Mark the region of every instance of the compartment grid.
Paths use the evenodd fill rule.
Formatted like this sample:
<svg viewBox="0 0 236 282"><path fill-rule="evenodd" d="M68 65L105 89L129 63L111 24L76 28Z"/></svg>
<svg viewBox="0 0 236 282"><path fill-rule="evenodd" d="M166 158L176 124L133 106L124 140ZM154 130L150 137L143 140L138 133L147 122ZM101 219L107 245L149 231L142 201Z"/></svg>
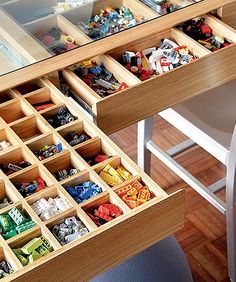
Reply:
<svg viewBox="0 0 236 282"><path fill-rule="evenodd" d="M78 242L82 242L91 236L103 227L97 227L85 212L87 206L93 204L95 207L97 202L106 197L123 209L124 214L118 218L106 224L106 228L113 225L117 222L131 210L128 207L119 197L110 186L102 180L96 171L98 168L119 159L122 163L130 169L129 165L126 161L119 157L119 152L111 145L103 139L90 123L83 116L75 106L68 101L64 95L49 82L45 79L40 81L42 87L50 88L50 95L56 100L60 101L59 105L66 105L70 112L79 118L74 123L82 123L84 132L92 132L92 139L75 147L71 147L65 139L60 135L60 131L71 127L70 123L60 128L55 129L46 121L41 112L39 112L26 100L30 95L23 96L19 91L13 90L22 108L27 108L28 112L32 113L32 116L36 118L36 122L41 122L48 130L40 135L25 142L20 138L7 122L2 119L2 124L5 130L16 144L12 149L22 150L23 155L27 156L27 160L31 161L31 166L8 177L0 170L0 177L4 182L4 184L11 188L11 192L17 200L10 206L0 211L0 215L13 206L21 205L35 222L36 226L10 239L4 240L0 235L0 244L6 252L10 255L15 271L23 269L23 267L9 246L13 246L17 245L17 241L23 240L28 237L33 238L32 232L34 231L44 235L52 245L55 251L66 247L60 244L51 232L49 227L53 223L64 219L68 215L73 214L77 214L78 218L83 222L88 229L89 233L74 241ZM52 161L60 161L60 154L54 156L43 161L39 160L30 149L30 145L50 135L56 140L61 142L65 151L61 155L67 155L79 166L83 168L81 172L71 177L66 179L60 183L45 166ZM43 197L49 197L56 194L68 199L71 208L45 221L43 221L39 218L31 207L31 204ZM87 172L89 179L97 184L103 189L102 193L78 205L68 193L63 186L70 182L84 176ZM48 187L34 194L25 198L20 194L14 185L14 179L26 175L30 175L32 170L37 170L43 174L42 178L44 178L45 182L50 181ZM89 143L99 139L101 138L102 145L113 156L106 161L93 167L92 167L75 151ZM156 202L166 196L162 190L156 189ZM133 179L136 179L139 172L136 172ZM42 112L45 113L53 108L50 108ZM55 107L58 108L58 103ZM133 172L137 170L133 169ZM53 253L47 256L53 255Z"/></svg>

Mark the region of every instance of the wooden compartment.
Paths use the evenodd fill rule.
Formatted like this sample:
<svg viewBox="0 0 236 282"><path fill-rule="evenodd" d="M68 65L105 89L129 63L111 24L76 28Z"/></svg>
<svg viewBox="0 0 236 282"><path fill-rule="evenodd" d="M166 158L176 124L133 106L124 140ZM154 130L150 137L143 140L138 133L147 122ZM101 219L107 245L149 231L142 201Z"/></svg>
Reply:
<svg viewBox="0 0 236 282"><path fill-rule="evenodd" d="M112 57L119 62L122 63L122 56L126 51L130 51L136 53L141 50L143 51L143 50L154 47L159 47L161 43L162 40L166 38L172 41L178 45L181 46L186 46L188 49L191 55L195 57L197 59L207 55L210 53L209 50L205 50L191 39L186 36L186 35L181 33L180 31L175 28L168 30L160 34L157 34L151 38L147 40L133 43L120 48L113 49L110 53L111 57ZM172 70L175 72L176 68ZM161 75L157 75L155 76L159 76Z"/></svg>
<svg viewBox="0 0 236 282"><path fill-rule="evenodd" d="M14 207L15 207L21 211L23 215L24 215L31 220L34 221L31 215L25 206L24 206L19 202L13 205L8 207L7 207L2 213L0 209L0 214L6 214ZM6 240L8 244L13 241L15 241L19 238L26 235L34 230L38 229L37 224L34 225L36 226L34 226L29 229L14 236L12 238L6 239L2 236L4 241L5 240Z"/></svg>
<svg viewBox="0 0 236 282"><path fill-rule="evenodd" d="M55 218L45 225L47 226L47 227L51 232L53 235L52 230L52 228L56 225L58 225L64 222L65 220L66 219L70 217L76 217L76 219L82 221L82 222L88 230L88 231L92 230L89 224L87 224L87 222L80 219L80 215L78 211L74 210L70 210L62 215L59 216L61 217ZM80 238L77 239L72 242L79 242ZM82 236L82 237L87 236L88 236L89 232L88 234ZM67 245L71 243L66 244Z"/></svg>
<svg viewBox="0 0 236 282"><path fill-rule="evenodd" d="M137 180L140 183L144 186L147 186L151 192L152 192L154 196L155 194L155 197L159 197L159 194L158 194L156 189L153 187L151 183L149 183L148 179L144 178L146 177L141 177L139 175L135 176L131 179L126 181L125 185L123 184L122 184L117 187L117 186L113 188L113 191L115 191L121 187L125 186L126 185L131 184L135 181Z"/></svg>
<svg viewBox="0 0 236 282"><path fill-rule="evenodd" d="M26 202L30 205L39 200L43 198L47 199L51 197L55 197L54 198L58 196L62 196L63 197L62 193L58 190L56 186L53 185L53 186L48 187L26 198ZM33 210L32 208L33 215L34 214L37 218L37 216Z"/></svg>
<svg viewBox="0 0 236 282"><path fill-rule="evenodd" d="M30 195L25 198L30 197L31 197L39 193L43 190L52 185L53 185L53 181L48 177L44 171L35 165L33 165L33 166L20 172L15 175L10 176L10 180L17 190L19 186L26 183L30 183L40 177L41 178L43 179L46 185L42 190L37 192L37 191Z"/></svg>
<svg viewBox="0 0 236 282"><path fill-rule="evenodd" d="M33 162L32 158L21 148L17 147L15 148L13 147L12 149L0 155L0 163L4 168L8 167L9 164L17 165L19 163L23 161L32 164ZM19 172L17 172L13 173L9 175L16 175L14 174ZM23 169L19 171L23 171L25 169Z"/></svg>
<svg viewBox="0 0 236 282"><path fill-rule="evenodd" d="M83 183L88 181L92 182L96 184L101 188L103 192L100 193L100 194L82 202L82 204L85 202L89 202L93 200L95 197L95 199L101 195L105 191L107 191L107 189L106 185L102 185L100 182L98 177L97 177L92 173L88 171L84 171L79 174L80 175L75 175L75 176L68 179L66 179L63 181L61 181L61 184L64 188L66 192L66 188L70 186L74 186L78 185L78 186ZM72 200L72 198L67 191L66 193L71 199L77 207L78 203L77 205L76 201Z"/></svg>
<svg viewBox="0 0 236 282"><path fill-rule="evenodd" d="M27 233L27 236L24 236L24 234L19 238L17 238L17 240L10 242L9 246L12 250L20 248L27 244L28 242L35 238L37 238L41 236L44 236L45 238L50 244L55 251L54 245L51 241L44 229L37 228L37 229L32 230ZM26 268L30 268L31 266L36 264L36 262L33 262L28 265L23 267ZM37 260L37 264L38 263L45 260L45 257L41 257L41 258ZM52 253L48 254L45 256L50 256ZM14 252L13 255L15 255Z"/></svg>
<svg viewBox="0 0 236 282"><path fill-rule="evenodd" d="M101 12L99 11L103 9L104 9L108 7L112 7L113 9L117 9L123 6L130 9L132 13L136 16L140 15L144 17L147 20L153 19L160 15L158 15L158 14L139 1L137 0L130 1L128 0L120 0L116 1L110 0L103 0L99 1L94 1L91 12L91 14L85 13L81 11L76 11L73 13L69 13L65 14L65 17L69 20L75 25L79 22L83 22L88 23L91 17L93 17Z"/></svg>
<svg viewBox="0 0 236 282"><path fill-rule="evenodd" d="M0 180L0 200L1 202L4 198L8 198L10 202L14 203L20 200L18 198L17 196L14 192L14 188L12 187L10 186L12 185L7 184L2 180ZM1 212L1 208L0 210ZM5 211L5 208L4 209Z"/></svg>
<svg viewBox="0 0 236 282"><path fill-rule="evenodd" d="M86 91L86 98L81 93L81 88L75 80L75 77L70 75L67 70L63 72L65 79L75 92L91 106L97 121L97 124L105 133L110 134L119 130L169 107L173 104L183 101L188 97L193 97L213 88L219 86L235 77L235 71L230 71L236 67L234 56L236 56L236 45L233 44L216 52L212 53L181 32L175 29L171 29L142 39L135 40L131 43L125 44L109 51L109 54L118 59L121 54L130 49L135 50L148 48L157 45L161 39L169 36L173 38L180 44L187 45L190 50L199 56L199 59L189 64L182 66L164 74L139 83L124 90L119 93L111 95L102 99L98 99L93 95L89 95ZM226 29L231 35L236 33L236 31L217 20L217 23L222 26L222 29L226 35Z"/></svg>
<svg viewBox="0 0 236 282"><path fill-rule="evenodd" d="M0 149L0 153L3 152L5 152L5 150L12 149L12 146L14 146L18 144L17 142L11 134L2 126L0 126L0 142L7 141L9 143L10 143L11 146L8 148L2 150L2 152Z"/></svg>
<svg viewBox="0 0 236 282"><path fill-rule="evenodd" d="M55 219L59 218L65 214L75 209L72 206L70 199L67 199L67 198L63 192L59 189L58 189L54 186L47 189L43 190L37 194L37 193L31 196L27 199L28 204L30 205L34 213L37 214L31 206L39 200L43 198L47 200L51 198L54 199L59 197L65 199L68 204L68 209L65 210L65 211L58 213L50 218L46 220L41 219L40 216L41 215L37 215L40 219L40 220L45 222L45 224L52 222Z"/></svg>
<svg viewBox="0 0 236 282"><path fill-rule="evenodd" d="M202 16L204 19L205 17L206 22L212 30L212 32L214 36L218 36L227 40L231 43L236 43L236 34L235 30L224 23L223 22L212 15L207 15ZM204 46L196 41L196 43L200 45L204 48L209 51L208 49L204 47ZM195 18L194 20L199 20L201 17L197 17L199 18Z"/></svg>
<svg viewBox="0 0 236 282"><path fill-rule="evenodd" d="M46 133L36 138L31 142L32 141L27 142L27 147L34 153L38 151L44 147L46 145L54 145L61 144L61 142L54 134L50 133ZM48 159L50 158L45 158ZM60 154L59 152L58 154Z"/></svg>
<svg viewBox="0 0 236 282"><path fill-rule="evenodd" d="M15 240L14 241L10 243L10 247L13 249L21 248L22 246L35 237L40 237L42 235L41 232L40 228L35 229L37 230L31 230L31 232L29 232L28 236L22 236L19 241L19 239Z"/></svg>
<svg viewBox="0 0 236 282"><path fill-rule="evenodd" d="M125 184L121 184L114 187L113 190L115 192L125 205L131 209L134 209L142 207L148 203L152 201L155 201L156 197L160 197L160 196L152 185L152 183L149 183L148 179L145 179L145 177L136 176L131 179L126 181L125 180ZM136 206L131 203L131 207L122 197L125 195L127 195L127 192L124 192L124 190L122 190L123 192L124 193L120 195L116 192L120 189L122 189L128 185L132 185L132 184L137 181L144 187L146 186L148 189L150 193L150 199L143 203L143 202L140 203ZM136 196L139 197L139 195Z"/></svg>
<svg viewBox="0 0 236 282"><path fill-rule="evenodd" d="M62 180L58 180L58 176L57 173L61 171L65 170L68 172L73 169L77 169L80 170L76 173L64 179L67 179L79 173L85 169L84 165L82 165L78 159L68 151L66 151L57 156L49 160L44 162L44 165L57 180L58 181L64 181Z"/></svg>
<svg viewBox="0 0 236 282"><path fill-rule="evenodd" d="M78 119L78 115L72 109L72 111L64 104L60 103L60 104L54 106L42 112L41 114L47 122L49 119L53 119L57 118L58 113L60 109L64 108L68 108L67 109L74 118L76 120ZM65 125L60 125L56 126L51 125L55 128L59 128L63 126L64 127ZM70 123L69 121L66 125L68 124Z"/></svg>
<svg viewBox="0 0 236 282"><path fill-rule="evenodd" d="M4 260L10 263L10 264L14 272L17 268L15 265L15 263L13 259L12 261L12 257L9 251L8 249L8 251L4 250L4 249L1 245L0 250L0 262ZM4 279L6 282L7 277L6 279Z"/></svg>
<svg viewBox="0 0 236 282"><path fill-rule="evenodd" d="M40 112L46 109L42 108L44 107L38 109L37 107L45 105L49 105L53 106L59 103L59 101L57 101L51 93L49 89L45 87L42 87L32 93L29 93L25 95L25 98L36 110Z"/></svg>
<svg viewBox="0 0 236 282"><path fill-rule="evenodd" d="M74 147L77 153L86 161L87 161L90 159L94 158L99 155L107 155L108 158L112 157L112 155L110 152L102 142L102 141L100 138L96 137L92 139L91 139L86 142L86 144L83 143L78 145Z"/></svg>
<svg viewBox="0 0 236 282"><path fill-rule="evenodd" d="M15 88L21 95L25 95L31 93L31 92L35 92L39 90L40 90L40 86L38 81L36 80L34 80L18 86Z"/></svg>
<svg viewBox="0 0 236 282"><path fill-rule="evenodd" d="M129 183L130 179L131 179L135 180L133 178L138 175L137 171L130 166L129 163L127 163L119 157L114 157L109 160L109 158L106 162L96 165L94 168L95 172L99 175L101 171L105 168L105 166L109 164L109 165L115 169L116 169L120 166L122 167L130 173L131 175L129 179L123 181L121 184L115 185L115 187L118 186L118 187L123 186L127 183ZM101 178L101 175L100 177L105 184L109 185L106 181Z"/></svg>
<svg viewBox="0 0 236 282"><path fill-rule="evenodd" d="M98 101L100 101L104 98L102 98L80 78L73 72L73 69L79 65L76 65L71 68L64 70L63 71L63 75L65 79L67 82L78 95L90 106L91 106ZM97 65L104 64L105 68L113 74L120 84L124 82L125 83L129 86L133 86L138 84L139 80L123 67L112 58L109 56L104 55L97 57L91 59L97 63ZM113 95L122 93L120 92L122 91L117 91Z"/></svg>
<svg viewBox="0 0 236 282"><path fill-rule="evenodd" d="M16 99L17 100L13 100L8 103L4 104L1 106L0 107L0 116L5 122L9 124L17 120L19 120L32 113L29 108L27 108L25 104L24 107L20 100Z"/></svg>
<svg viewBox="0 0 236 282"><path fill-rule="evenodd" d="M0 93L0 105L3 103L7 102L15 98L16 98L16 97L13 92L14 91L7 91Z"/></svg>
<svg viewBox="0 0 236 282"><path fill-rule="evenodd" d="M52 6L57 6L58 2L62 2L58 0L50 0L36 1L26 0L22 0L20 1L7 1L10 3L4 3L3 5L3 9L5 10L20 23L23 24L46 17L49 17L55 14L52 8ZM83 10L83 13L88 13L91 9L92 4L91 3L89 4L85 4L72 9L71 10L62 12L61 14L65 14L65 15L69 13L72 14L77 12L73 10Z"/></svg>
<svg viewBox="0 0 236 282"><path fill-rule="evenodd" d="M87 203L84 203L82 206L83 212L84 210L87 215L89 218L89 214L92 214L92 211L97 209L100 205L105 204L113 204L117 206L122 212L122 213L119 217L115 218L109 222L107 222L104 224L103 225L110 225L116 221L120 216L122 217L128 210L126 206L121 202L119 200L115 195L107 193L104 193L104 194L98 197L94 200ZM98 227L101 227L102 225L100 226L96 226ZM94 222L95 226L97 225Z"/></svg>
<svg viewBox="0 0 236 282"><path fill-rule="evenodd" d="M32 116L29 116L22 121L18 122L11 126L12 130L25 142L40 135L45 132L49 130L48 129L43 123L43 122L36 118L36 116Z"/></svg>
<svg viewBox="0 0 236 282"><path fill-rule="evenodd" d="M87 37L62 16L60 15L54 15L54 16L34 21L23 26L36 38L46 49L53 54L58 54L63 52L56 53L51 49L43 42L39 39L42 34L47 34L52 28L60 29L63 34L66 35L73 37L74 41L75 42L70 42L75 45L73 48L82 44L88 42ZM52 48L56 45L51 45ZM72 49L71 48L67 50L67 51Z"/></svg>
<svg viewBox="0 0 236 282"><path fill-rule="evenodd" d="M103 191L107 191L106 190L107 187L104 188L101 184L96 176L94 176L93 172L92 175L89 171L85 170L87 171L83 171L78 175L74 175L76 176L72 177L69 179L64 180L61 184L64 188L70 185L74 186L77 185L84 183L82 182L90 181L95 183L101 187Z"/></svg>
<svg viewBox="0 0 236 282"><path fill-rule="evenodd" d="M88 128L84 127L84 125L83 121L78 121L78 120L76 121L71 123L67 125L62 129L59 129L58 132L68 143L71 139L69 138L69 134L72 132L76 132L78 135L85 134L90 138L96 137L96 133L89 130ZM87 143L90 139L89 140L84 142L80 143L80 145Z"/></svg>

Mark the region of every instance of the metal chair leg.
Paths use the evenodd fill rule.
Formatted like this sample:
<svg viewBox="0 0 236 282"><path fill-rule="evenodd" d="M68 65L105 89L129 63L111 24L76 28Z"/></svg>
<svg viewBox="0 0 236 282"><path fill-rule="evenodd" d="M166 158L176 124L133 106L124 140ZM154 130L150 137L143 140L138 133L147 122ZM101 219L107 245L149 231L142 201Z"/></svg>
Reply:
<svg viewBox="0 0 236 282"><path fill-rule="evenodd" d="M227 237L228 259L228 266L229 276L232 282L236 282L236 127L232 139L231 147L229 153L227 169L226 184L226 205L224 211L226 213L227 227ZM157 150L154 150L156 147L152 141L153 123L153 119L152 117L142 121L138 123L138 139L137 143L138 145L137 160L138 164L146 173L150 174L151 162L151 155L152 153L160 159L160 155L157 154ZM219 189L223 184L222 179L219 183ZM175 171L171 166L169 167ZM162 162L164 160L161 158Z"/></svg>
<svg viewBox="0 0 236 282"><path fill-rule="evenodd" d="M227 236L228 266L229 276L232 282L236 282L236 128L234 132L229 153L227 170L226 183L226 209L227 231Z"/></svg>
<svg viewBox="0 0 236 282"><path fill-rule="evenodd" d="M146 147L147 142L152 139L153 125L153 117L151 117L141 121L138 123L137 144L137 162L141 169L145 171L148 175L150 175L151 165L151 153Z"/></svg>
<svg viewBox="0 0 236 282"><path fill-rule="evenodd" d="M229 276L232 282L235 282L236 280L236 208L231 205L228 203L226 211L227 227L227 240L228 264L228 268ZM228 199L231 196L227 196ZM228 186L227 189L229 190Z"/></svg>

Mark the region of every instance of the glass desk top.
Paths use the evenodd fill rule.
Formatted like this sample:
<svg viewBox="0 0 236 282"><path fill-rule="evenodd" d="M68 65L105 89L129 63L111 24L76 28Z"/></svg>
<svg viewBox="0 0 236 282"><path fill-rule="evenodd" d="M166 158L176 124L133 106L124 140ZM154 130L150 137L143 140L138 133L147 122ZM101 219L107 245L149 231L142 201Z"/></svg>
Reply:
<svg viewBox="0 0 236 282"><path fill-rule="evenodd" d="M45 59L62 54L71 50L100 39L117 33L154 19L195 4L204 0L120 0L116 1L108 0L35 0L0 0L0 76Z"/></svg>

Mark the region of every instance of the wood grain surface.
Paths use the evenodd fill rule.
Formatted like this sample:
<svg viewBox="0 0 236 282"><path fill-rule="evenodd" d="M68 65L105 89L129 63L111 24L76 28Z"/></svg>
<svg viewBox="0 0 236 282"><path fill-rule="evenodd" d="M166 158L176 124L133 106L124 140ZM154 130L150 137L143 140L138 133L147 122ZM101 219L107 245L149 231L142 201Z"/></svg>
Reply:
<svg viewBox="0 0 236 282"><path fill-rule="evenodd" d="M235 2L233 3L232 3L228 5L227 5L223 8L223 12L222 14L224 22L225 22L230 25L234 28L236 28L236 2Z"/></svg>

